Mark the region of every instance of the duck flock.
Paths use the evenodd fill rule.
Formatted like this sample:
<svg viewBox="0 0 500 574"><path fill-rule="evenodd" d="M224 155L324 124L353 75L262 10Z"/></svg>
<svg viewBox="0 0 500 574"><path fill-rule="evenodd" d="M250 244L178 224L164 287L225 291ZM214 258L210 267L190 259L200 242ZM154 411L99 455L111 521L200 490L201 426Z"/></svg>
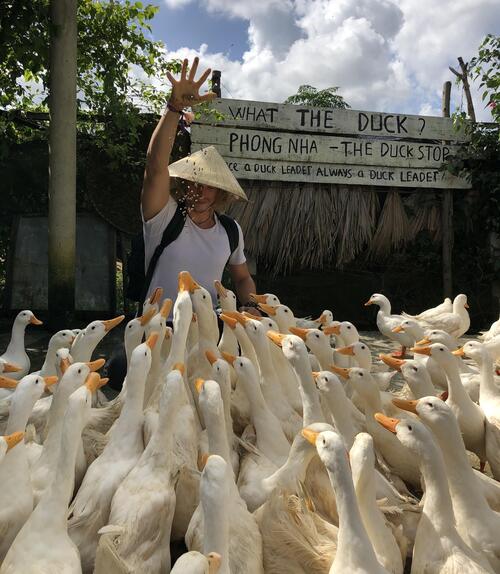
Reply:
<svg viewBox="0 0 500 574"><path fill-rule="evenodd" d="M124 574L128 573L225 574L500 573L500 374L500 319L479 340L460 342L470 325L465 294L415 316L392 314L389 299L374 293L365 305L378 305L377 325L382 335L401 345L401 351L375 360L353 324L325 311L317 321L295 318L292 310L271 294L252 296L266 318L236 311L236 295L216 282L223 326L221 336L209 292L187 272L181 272L176 302L163 298L160 288L145 302L142 315L130 320L123 333L128 368L123 389L110 401L100 389L108 381L97 373L105 360L91 360L99 341L124 318L91 322L83 331L61 330L52 336L42 370L32 373L24 345L25 327L40 323L30 311L21 311L15 320L10 343L0 362L0 574ZM394 393L394 373L405 381ZM166 325L173 307L173 328Z"/></svg>

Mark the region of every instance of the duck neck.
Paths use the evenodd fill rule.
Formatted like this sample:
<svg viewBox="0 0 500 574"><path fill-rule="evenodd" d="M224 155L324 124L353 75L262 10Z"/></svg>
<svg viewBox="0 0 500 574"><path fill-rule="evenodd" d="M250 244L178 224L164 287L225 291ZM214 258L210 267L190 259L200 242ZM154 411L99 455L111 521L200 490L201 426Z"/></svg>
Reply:
<svg viewBox="0 0 500 574"><path fill-rule="evenodd" d="M12 355L16 356L20 353L25 353L24 341L25 335L25 330L27 325L21 321L16 319L14 322L11 333L11 337L7 348L5 354L8 355Z"/></svg>
<svg viewBox="0 0 500 574"><path fill-rule="evenodd" d="M267 403L275 414L286 416L285 406L282 395L280 397L280 384L273 367L270 350L266 340L262 340L261 336L257 336L257 338L253 341L259 366L260 375L262 383L262 393Z"/></svg>
<svg viewBox="0 0 500 574"><path fill-rule="evenodd" d="M322 370L329 370L332 363L334 362L333 351L327 342L325 345L318 345L314 350L313 348L313 353L318 361L320 365Z"/></svg>
<svg viewBox="0 0 500 574"><path fill-rule="evenodd" d="M57 349L52 347L49 343L49 347L46 354L43 365L40 371L40 376L51 376L56 374L56 370L55 366L56 360L56 355Z"/></svg>
<svg viewBox="0 0 500 574"><path fill-rule="evenodd" d="M238 355L238 342L235 335L230 327L225 322L224 324L221 340L218 345L219 350L227 352L233 355Z"/></svg>
<svg viewBox="0 0 500 574"><path fill-rule="evenodd" d="M252 363L257 371L259 370L259 365L253 344L250 340L244 329L241 325L237 324L235 330L235 336L236 336L241 349L241 355L249 359Z"/></svg>
<svg viewBox="0 0 500 574"><path fill-rule="evenodd" d="M391 314L391 305L388 299L384 298L383 300L377 303L379 306L379 313L385 316L386 316Z"/></svg>
<svg viewBox="0 0 500 574"><path fill-rule="evenodd" d="M143 417L143 406L146 380L148 372L143 367L137 366L134 368L130 368L127 377L127 386L121 413L111 434L123 438L132 429L136 430L141 424Z"/></svg>
<svg viewBox="0 0 500 574"><path fill-rule="evenodd" d="M455 361L448 361L443 367L445 371L448 382L448 386L449 400L452 402L471 402L470 398L462 384L458 367Z"/></svg>
<svg viewBox="0 0 500 574"><path fill-rule="evenodd" d="M229 468L232 468L232 464L224 419L221 417L219 413L207 408L203 414L208 437L209 450L210 454L216 454L222 457L227 463Z"/></svg>
<svg viewBox="0 0 500 574"><path fill-rule="evenodd" d="M16 396L16 392L14 392L11 401L9 416L6 428L6 434L10 434L14 432L24 432L30 415L33 408L33 402L28 400L22 400L27 397Z"/></svg>
<svg viewBox="0 0 500 574"><path fill-rule="evenodd" d="M233 439L233 423L231 413L231 384L228 372L227 374L222 373L222 375L217 381L219 385L221 391L221 395L223 403L225 426L227 438L228 445L230 450L232 449Z"/></svg>
<svg viewBox="0 0 500 574"><path fill-rule="evenodd" d="M57 388L53 395L52 401L48 415L47 427L47 434L43 444L43 448L41 457L49 457L53 456L58 452L61 441L62 431L64 424L64 415L72 389L65 386L62 380L57 384Z"/></svg>
<svg viewBox="0 0 500 574"><path fill-rule="evenodd" d="M494 373L491 365L491 361L482 360L479 365L480 379L480 384L479 403L498 398L500 394L499 388L494 381Z"/></svg>
<svg viewBox="0 0 500 574"><path fill-rule="evenodd" d="M444 462L442 455L433 441L428 441L425 446L425 450L420 459L420 467L425 483L425 493L423 510L438 532L444 532L455 526L455 517L453 511Z"/></svg>
<svg viewBox="0 0 500 574"><path fill-rule="evenodd" d="M305 365L306 358L302 361L300 357L299 360L294 361L292 365L299 382L299 388L303 405L303 427L308 426L314 423L321 422L325 422L318 395L314 383L311 370L309 364Z"/></svg>
<svg viewBox="0 0 500 574"><path fill-rule="evenodd" d="M294 492L298 484L305 481L308 466L312 459L316 454L315 450L308 445L304 445L302 437L296 437L289 452L286 462L276 471L262 481L263 488L269 493L278 488Z"/></svg>
<svg viewBox="0 0 500 574"><path fill-rule="evenodd" d="M352 420L352 408L349 400L343 392L338 392L334 397L332 393L328 392L323 395L333 418L334 424L337 430L341 435L344 441L346 448L350 449L353 443L357 433Z"/></svg>
<svg viewBox="0 0 500 574"><path fill-rule="evenodd" d="M168 461L171 460L175 429L176 427L176 414L180 404L176 398L175 400L168 400L163 406L160 404L158 423L144 452L157 457L158 465L162 464L167 465Z"/></svg>
<svg viewBox="0 0 500 574"><path fill-rule="evenodd" d="M221 557L222 562L218 571L219 574L230 574L229 557L229 498L230 484L214 485L215 491L212 496L201 496L201 504L203 511L203 550L205 554L212 552L217 552ZM226 483L233 479L226 477Z"/></svg>

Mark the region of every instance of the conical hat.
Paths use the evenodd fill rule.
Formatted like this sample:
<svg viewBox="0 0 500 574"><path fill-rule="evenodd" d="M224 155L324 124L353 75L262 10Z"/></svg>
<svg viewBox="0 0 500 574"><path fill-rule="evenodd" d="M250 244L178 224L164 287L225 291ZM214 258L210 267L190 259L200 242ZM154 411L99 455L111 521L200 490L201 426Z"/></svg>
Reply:
<svg viewBox="0 0 500 574"><path fill-rule="evenodd" d="M209 146L175 162L169 166L169 173L171 177L181 178L193 182L207 185L224 190L236 196L241 199L247 200L247 196L222 157L214 146Z"/></svg>

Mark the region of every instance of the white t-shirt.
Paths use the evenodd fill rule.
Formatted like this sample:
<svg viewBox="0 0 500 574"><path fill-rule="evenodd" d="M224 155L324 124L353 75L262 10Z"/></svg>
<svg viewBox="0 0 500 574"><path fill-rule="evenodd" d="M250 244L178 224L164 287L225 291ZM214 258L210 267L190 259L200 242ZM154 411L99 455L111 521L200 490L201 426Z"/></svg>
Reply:
<svg viewBox="0 0 500 574"><path fill-rule="evenodd" d="M244 243L241 227L237 224L239 235L239 245L231 255L229 241L226 231L217 218L214 226L207 229L200 228L188 216L179 237L165 248L159 259L149 287L148 297L156 287L162 287L164 291L163 298L171 298L175 303L178 287L178 274L185 269L191 273L195 281L207 289L210 293L215 307L217 297L213 280L221 280L223 271L227 262L232 265L237 265L245 262ZM143 221L143 228L145 247L145 272L156 247L160 243L164 230L173 217L177 208L177 203L171 196L167 203L161 211L148 221Z"/></svg>

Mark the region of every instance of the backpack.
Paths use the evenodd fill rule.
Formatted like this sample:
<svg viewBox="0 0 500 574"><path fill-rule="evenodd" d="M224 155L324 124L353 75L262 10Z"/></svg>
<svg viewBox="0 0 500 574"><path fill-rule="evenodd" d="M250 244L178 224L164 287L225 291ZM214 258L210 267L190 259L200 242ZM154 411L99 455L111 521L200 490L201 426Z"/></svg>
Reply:
<svg viewBox="0 0 500 574"><path fill-rule="evenodd" d="M179 203L174 215L164 230L161 241L155 250L149 263L147 271L145 273L145 247L143 233L138 234L134 236L131 242L131 251L127 259L127 284L125 294L127 298L133 301L142 303L145 299L158 261L163 251L167 246L178 238L183 229L186 218L185 208L184 204ZM231 255L239 245L239 233L237 225L234 219L226 215L215 213L226 232L229 240Z"/></svg>

